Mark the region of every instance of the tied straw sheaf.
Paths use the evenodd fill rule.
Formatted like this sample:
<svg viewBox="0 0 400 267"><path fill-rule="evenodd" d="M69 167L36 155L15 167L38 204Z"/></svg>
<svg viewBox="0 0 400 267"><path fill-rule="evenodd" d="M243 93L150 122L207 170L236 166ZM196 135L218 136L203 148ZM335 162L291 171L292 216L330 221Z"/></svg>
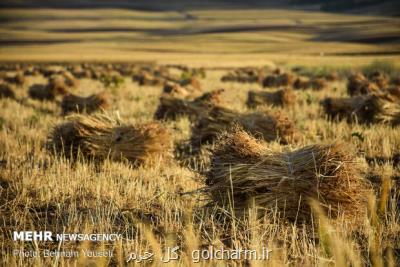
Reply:
<svg viewBox="0 0 400 267"><path fill-rule="evenodd" d="M110 95L104 91L102 92L85 97L78 96L73 94L69 94L64 97L61 104L62 111L64 115L75 112L81 113L85 113L89 114L99 110L106 109L110 106Z"/></svg>
<svg viewBox="0 0 400 267"><path fill-rule="evenodd" d="M294 89L286 88L285 89L281 89L273 92L255 91L252 90L248 92L248 96L246 104L250 108L255 108L261 105L271 105L276 106L289 107L294 105L296 101L296 96L293 90Z"/></svg>
<svg viewBox="0 0 400 267"><path fill-rule="evenodd" d="M250 113L242 113L229 109L221 107L213 107L207 115L202 117L192 128L192 133L191 143L193 147L198 147L203 144L210 143L216 140L220 133L227 130L235 124L239 125L246 131L267 141L274 141L278 139L282 143L290 143L299 139L300 135L298 130L290 119L282 112L259 111Z"/></svg>
<svg viewBox="0 0 400 267"><path fill-rule="evenodd" d="M321 104L328 117L332 119L338 118L347 120L349 122L356 122L369 124L372 123L384 123L394 125L400 125L400 103L396 96L391 94L373 94L371 95L366 95L347 98L327 98L322 101Z"/></svg>
<svg viewBox="0 0 400 267"><path fill-rule="evenodd" d="M213 107L223 104L223 102L221 99L221 95L224 91L223 89L213 90L215 91L208 92L192 100L185 99L172 96L165 94L160 98L160 103L154 117L159 120L166 119L171 119L173 120L181 116L188 116L190 120L195 120L204 115Z"/></svg>
<svg viewBox="0 0 400 267"><path fill-rule="evenodd" d="M48 138L48 146L51 150L74 158L78 156L79 152L85 157L97 159L127 160L132 163L140 163L153 162L162 158L170 158L172 154L172 138L170 132L160 124L155 122L133 125L123 124L118 120L109 117L103 114L97 114L92 116L77 115L69 116L68 121L54 127Z"/></svg>
<svg viewBox="0 0 400 267"><path fill-rule="evenodd" d="M332 219L341 216L347 220L353 220L362 219L365 212L365 202L371 190L370 185L363 179L357 166L354 161L355 157L345 144L337 143L326 145L311 145L297 150L285 152L276 152L269 150L265 144L261 143L242 130L236 127L233 131L224 133L220 138L213 153L211 161L211 168L207 175L208 190L214 203L228 211L232 209L237 217L244 216L250 207L257 207L259 216L277 211L283 217L291 221L303 222L311 220L311 209L308 202L312 199L316 200Z"/></svg>

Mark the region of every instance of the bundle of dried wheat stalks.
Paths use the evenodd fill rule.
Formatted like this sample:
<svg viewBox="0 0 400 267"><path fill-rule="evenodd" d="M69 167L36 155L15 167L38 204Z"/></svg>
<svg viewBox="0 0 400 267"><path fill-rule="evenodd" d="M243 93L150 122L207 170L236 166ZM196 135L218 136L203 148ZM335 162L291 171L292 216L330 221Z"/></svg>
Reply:
<svg viewBox="0 0 400 267"><path fill-rule="evenodd" d="M293 90L289 88L285 88L287 89L282 89L271 92L259 91L254 91L252 90L248 92L247 105L250 108L255 108L262 105L269 105L285 107L292 106L296 103L296 96Z"/></svg>
<svg viewBox="0 0 400 267"><path fill-rule="evenodd" d="M118 121L103 114L99 114L92 116L75 115L68 117L68 121L54 127L48 138L48 148L52 151L62 154L68 157L76 158L80 153L86 158L90 158L103 160L109 158L113 160L127 160L134 164L140 164L171 157L173 145L170 132L159 123L153 122L143 124L133 125L122 124Z"/></svg>
<svg viewBox="0 0 400 267"><path fill-rule="evenodd" d="M9 98L14 99L15 97L15 93L13 87L9 84L4 82L0 82L0 99L3 98Z"/></svg>
<svg viewBox="0 0 400 267"><path fill-rule="evenodd" d="M65 87L59 86L55 86L48 84L34 84L29 87L28 94L32 99L35 99L43 101L48 100L50 101L55 99L58 96L63 96L68 94L69 92Z"/></svg>
<svg viewBox="0 0 400 267"><path fill-rule="evenodd" d="M205 93L198 97L193 100L184 99L166 95L160 96L160 103L154 117L159 120L166 119L171 119L173 120L181 116L187 116L191 119L194 120L202 116L208 112L212 107L224 104L220 96L225 91L222 89L220 89Z"/></svg>
<svg viewBox="0 0 400 267"><path fill-rule="evenodd" d="M87 97L83 97L72 94L66 95L63 99L61 105L63 116L73 112L84 113L82 112L89 114L99 110L106 109L110 106L110 96L104 91L99 93L91 95Z"/></svg>
<svg viewBox="0 0 400 267"><path fill-rule="evenodd" d="M278 152L270 151L266 145L261 143L240 129L236 129L233 131L222 135L213 153L211 161L211 168L207 175L207 183L213 202L229 211L233 208L237 216L244 216L250 207L258 207L259 215L277 211L281 216L291 221L306 222L311 219L310 199L317 200L333 219L340 215L349 221L358 218L362 218L365 212L364 205L370 190L370 185L362 178L358 169L354 162L355 156L347 145L336 143L328 145L312 145L297 150L285 152Z"/></svg>
<svg viewBox="0 0 400 267"><path fill-rule="evenodd" d="M192 129L191 145L196 148L203 144L215 141L219 134L236 124L241 126L247 131L256 136L267 141L273 141L278 140L282 143L289 143L295 141L300 137L299 132L292 121L290 121L288 117L281 112L272 113L267 111L261 111L250 113L240 113L236 111L221 107L214 107L207 115L202 117Z"/></svg>
<svg viewBox="0 0 400 267"><path fill-rule="evenodd" d="M400 104L395 95L387 94L372 94L374 95L357 96L349 98L327 98L321 102L322 107L329 118L345 119L349 122L370 123L385 123L393 125L400 125Z"/></svg>

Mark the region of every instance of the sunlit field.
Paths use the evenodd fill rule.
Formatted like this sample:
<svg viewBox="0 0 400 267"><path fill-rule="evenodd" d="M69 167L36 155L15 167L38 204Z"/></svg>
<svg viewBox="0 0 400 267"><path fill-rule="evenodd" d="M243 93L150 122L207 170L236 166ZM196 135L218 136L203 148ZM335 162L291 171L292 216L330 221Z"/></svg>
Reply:
<svg viewBox="0 0 400 267"><path fill-rule="evenodd" d="M310 65L324 64L335 65L358 65L371 61L374 57L397 59L400 48L398 42L398 17L332 14L323 12L280 9L215 10L190 10L183 12L152 12L112 9L82 9L35 9L0 9L1 27L1 59L6 60L45 60L56 61L113 60L117 61L134 60L145 60L202 66L217 65L264 65L271 61L286 63L299 63Z"/></svg>
<svg viewBox="0 0 400 267"><path fill-rule="evenodd" d="M217 6L177 11L143 11L132 9L0 8L0 261L2 266L193 266L400 266L400 114L399 17L330 13L312 10L273 8L233 9ZM117 241L16 241L14 231L50 231L54 234L118 234ZM222 258L208 254L212 249L257 251L258 258L223 254ZM171 255L171 248L177 248L176 254Z"/></svg>

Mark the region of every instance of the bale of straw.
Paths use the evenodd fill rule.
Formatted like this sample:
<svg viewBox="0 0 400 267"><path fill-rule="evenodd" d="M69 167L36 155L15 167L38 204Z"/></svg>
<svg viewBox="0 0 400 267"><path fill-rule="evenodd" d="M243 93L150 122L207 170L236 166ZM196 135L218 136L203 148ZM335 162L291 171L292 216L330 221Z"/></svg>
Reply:
<svg viewBox="0 0 400 267"><path fill-rule="evenodd" d="M14 84L19 86L23 86L25 84L26 80L24 74L21 72L17 72L15 75L11 76L6 76L5 79L8 83Z"/></svg>
<svg viewBox="0 0 400 267"><path fill-rule="evenodd" d="M326 89L328 87L328 83L326 79L324 78L315 78L311 80L310 85L312 89L318 91Z"/></svg>
<svg viewBox="0 0 400 267"><path fill-rule="evenodd" d="M336 81L339 79L339 74L337 72L333 71L329 73L328 72L325 76L324 74L324 77L326 80L331 82Z"/></svg>
<svg viewBox="0 0 400 267"><path fill-rule="evenodd" d="M66 71L62 73L62 78L64 79L64 83L69 87L77 87L79 84L79 82L71 72L67 71Z"/></svg>
<svg viewBox="0 0 400 267"><path fill-rule="evenodd" d="M198 107L200 106L195 105L190 101L183 99L174 97L166 96L165 95L160 97L160 103L153 117L158 120L174 120L182 116L188 116L191 120L198 116L198 114L203 110Z"/></svg>
<svg viewBox="0 0 400 267"><path fill-rule="evenodd" d="M163 93L172 97L186 98L190 95L187 89L183 87L178 84L170 82L166 82L164 85L163 89Z"/></svg>
<svg viewBox="0 0 400 267"><path fill-rule="evenodd" d="M364 76L361 74L357 73L352 75L348 78L347 89L347 91L350 96L363 95L374 93L380 90L379 89L379 88L375 83L371 82Z"/></svg>
<svg viewBox="0 0 400 267"><path fill-rule="evenodd" d="M169 119L174 120L181 116L188 116L190 120L195 120L199 117L207 113L213 106L221 105L222 101L220 95L224 90L216 90L211 92L206 93L192 100L183 99L164 95L160 97L160 103L154 116L154 118L158 120Z"/></svg>
<svg viewBox="0 0 400 267"><path fill-rule="evenodd" d="M400 86L400 75L398 76L392 77L390 80L390 84L394 85L395 86Z"/></svg>
<svg viewBox="0 0 400 267"><path fill-rule="evenodd" d="M83 68L83 66L77 65L79 66L74 66L71 70L71 74L76 78L80 79L84 78L88 78L88 79L92 78L92 74L91 70L87 68Z"/></svg>
<svg viewBox="0 0 400 267"><path fill-rule="evenodd" d="M197 148L204 144L210 143L214 142L220 133L237 124L250 133L267 141L273 141L278 140L284 144L297 141L300 136L298 131L294 125L287 116L280 112L273 113L265 112L244 113L244 114L222 107L213 107L207 115L202 117L192 128L192 132L191 143L193 148Z"/></svg>
<svg viewBox="0 0 400 267"><path fill-rule="evenodd" d="M275 74L269 75L265 77L262 83L263 87L280 87L291 86L293 83L295 79L294 75L290 73L284 73L280 74Z"/></svg>
<svg viewBox="0 0 400 267"><path fill-rule="evenodd" d="M73 94L65 95L61 103L61 106L63 114L64 115L75 112L80 113L85 113L89 114L99 110L107 109L110 105L109 95L104 91L99 93L91 95L87 97L81 97Z"/></svg>
<svg viewBox="0 0 400 267"><path fill-rule="evenodd" d="M172 143L172 137L168 130L158 123L147 123L142 125L130 126L121 126L113 128L111 132L104 135L91 135L85 142L85 146L89 147L92 155L103 158L109 157L114 160L123 160L125 159L133 163L138 163L153 162L162 157L167 158L171 157L173 148Z"/></svg>
<svg viewBox="0 0 400 267"><path fill-rule="evenodd" d="M325 145L312 145L296 150L285 152L278 152L270 151L267 147L250 136L245 131L237 130L233 132L224 134L218 142L211 158L211 167L207 175L206 183L213 202L226 210L233 208L236 216L244 216L250 207L258 207L259 216L277 211L279 215L290 221L310 223L312 218L309 199L317 200L322 208L333 218L342 217L346 220L364 219L367 196L371 191L371 187L362 177L359 169L355 162L354 151L344 144L336 143Z"/></svg>
<svg viewBox="0 0 400 267"><path fill-rule="evenodd" d="M60 66L44 66L40 68L40 72L41 72L43 76L48 77L49 77L60 74L63 70L64 69Z"/></svg>
<svg viewBox="0 0 400 267"><path fill-rule="evenodd" d="M375 83L369 82L364 83L366 84L361 85L358 89L358 91L353 92L353 96L356 95L365 95L379 93L380 89Z"/></svg>
<svg viewBox="0 0 400 267"><path fill-rule="evenodd" d="M163 91L164 95L168 95L172 97L184 98L189 99L193 99L197 97L202 94L202 91L190 85L188 85L185 87L182 86L178 83L169 81L164 84Z"/></svg>
<svg viewBox="0 0 400 267"><path fill-rule="evenodd" d="M296 89L307 89L311 87L311 83L310 78L306 77L303 77L301 76L297 78L296 79L293 84L293 88Z"/></svg>
<svg viewBox="0 0 400 267"><path fill-rule="evenodd" d="M272 74L274 74L278 75L284 73L283 69L278 67L276 68L272 71Z"/></svg>
<svg viewBox="0 0 400 267"><path fill-rule="evenodd" d="M137 77L134 78L137 79L137 80L140 86L158 86L163 84L164 82L164 81L161 77L157 77L148 72L143 72Z"/></svg>
<svg viewBox="0 0 400 267"><path fill-rule="evenodd" d="M3 98L9 98L13 99L15 98L15 94L13 88L10 84L6 83L0 83L0 99Z"/></svg>
<svg viewBox="0 0 400 267"><path fill-rule="evenodd" d="M397 98L391 97L387 97L387 94L382 94L378 95L372 95L365 105L366 108L373 107L377 106L378 107L374 115L373 120L374 123L380 123L389 124L393 126L397 126L400 125L400 103Z"/></svg>
<svg viewBox="0 0 400 267"><path fill-rule="evenodd" d="M347 87L347 91L350 96L352 96L358 94L359 88L363 86L367 81L367 78L363 75L359 73L357 73L350 75L348 78Z"/></svg>
<svg viewBox="0 0 400 267"><path fill-rule="evenodd" d="M263 70L261 69L245 68L243 69L238 69L232 72L229 72L221 77L221 82L231 82L250 83L257 83L262 82L263 76Z"/></svg>
<svg viewBox="0 0 400 267"><path fill-rule="evenodd" d="M53 86L49 84L48 85L42 84L35 84L31 85L28 91L28 94L31 98L41 100L41 101L48 100L54 100L57 96L61 95L60 96L68 94L68 93L67 89L63 87Z"/></svg>
<svg viewBox="0 0 400 267"><path fill-rule="evenodd" d="M27 76L38 76L40 73L36 67L34 66L29 66L25 68L23 72L24 75Z"/></svg>
<svg viewBox="0 0 400 267"><path fill-rule="evenodd" d="M232 73L230 72L226 74L221 77L220 80L222 82L232 82L237 81L237 77Z"/></svg>
<svg viewBox="0 0 400 267"><path fill-rule="evenodd" d="M195 89L196 90L201 91L201 84L198 78L193 76L192 77L185 79L181 79L179 82L180 85L185 87L189 86Z"/></svg>
<svg viewBox="0 0 400 267"><path fill-rule="evenodd" d="M328 83L326 79L324 78L313 78L311 79L307 77L299 77L294 81L293 86L293 88L296 89L308 89L310 88L314 90L319 91L327 88L328 87Z"/></svg>
<svg viewBox="0 0 400 267"><path fill-rule="evenodd" d="M370 124L371 123L388 123L396 126L400 120L400 103L389 101L381 95L368 95L366 96L357 96L349 98L326 98L321 103L325 112L330 119L345 119L349 122L354 122Z"/></svg>
<svg viewBox="0 0 400 267"><path fill-rule="evenodd" d="M400 102L400 87L398 86L391 86L387 88L386 87L385 92L386 92L389 99L393 102L397 101Z"/></svg>
<svg viewBox="0 0 400 267"><path fill-rule="evenodd" d="M159 123L153 122L135 125L121 124L117 121L104 115L86 116L80 115L70 116L68 121L54 127L48 138L47 147L53 152L74 158L78 157L79 152L86 158L100 160L108 159L119 161L126 160L135 165L140 164L153 162L162 158L170 158L172 154L172 137L169 131Z"/></svg>
<svg viewBox="0 0 400 267"><path fill-rule="evenodd" d="M59 93L62 94L64 94L68 92L68 90L69 86L67 85L66 81L63 76L59 75L54 75L49 78L49 80L48 85L49 89Z"/></svg>
<svg viewBox="0 0 400 267"><path fill-rule="evenodd" d="M209 92L207 92L196 98L195 98L193 102L204 106L217 106L222 105L224 101L222 100L221 96L225 91L225 89L217 89Z"/></svg>
<svg viewBox="0 0 400 267"><path fill-rule="evenodd" d="M70 120L68 121L54 126L50 133L48 137L47 143L46 145L49 151L64 155L69 158L73 158L77 158L79 150L83 155L88 155L88 151L85 151L85 147L83 145L84 136L80 134L77 128L77 120Z"/></svg>
<svg viewBox="0 0 400 267"><path fill-rule="evenodd" d="M374 71L376 72L372 72L369 76L368 74L368 79L372 82L376 84L379 88L383 88L389 85L390 80L388 75L383 72L379 71Z"/></svg>
<svg viewBox="0 0 400 267"><path fill-rule="evenodd" d="M56 95L56 92L52 90L51 89L50 87L44 84L34 84L29 87L28 94L31 98L41 100L41 101L46 100L54 100Z"/></svg>
<svg viewBox="0 0 400 267"><path fill-rule="evenodd" d="M296 101L296 96L293 90L289 88L281 89L273 92L255 91L252 90L248 92L247 105L250 108L255 108L262 105L268 105L286 107L293 106Z"/></svg>

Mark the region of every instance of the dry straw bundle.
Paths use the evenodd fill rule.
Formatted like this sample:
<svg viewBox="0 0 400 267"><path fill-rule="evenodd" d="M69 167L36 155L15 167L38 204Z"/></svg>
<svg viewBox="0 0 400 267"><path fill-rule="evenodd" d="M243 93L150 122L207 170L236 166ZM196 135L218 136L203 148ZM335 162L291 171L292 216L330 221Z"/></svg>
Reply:
<svg viewBox="0 0 400 267"><path fill-rule="evenodd" d="M25 84L26 80L24 75L23 72L17 72L17 73L11 76L7 76L4 78L6 82L20 86L23 86Z"/></svg>
<svg viewBox="0 0 400 267"><path fill-rule="evenodd" d="M262 105L269 105L285 107L292 106L296 103L296 95L292 89L286 88L288 89L281 89L273 92L255 91L248 91L247 106L250 108L255 108Z"/></svg>
<svg viewBox="0 0 400 267"><path fill-rule="evenodd" d="M286 152L273 152L243 131L235 130L234 132L222 135L213 153L211 161L211 168L207 175L207 183L213 202L228 210L232 208L237 216L245 216L247 208L257 206L260 217L266 213L278 211L281 216L291 221L304 222L311 221L311 209L308 201L312 199L317 200L333 219L342 214L346 220L362 219L365 211L364 204L370 191L370 187L361 176L358 168L354 163L355 156L347 145L337 144L308 146L297 150Z"/></svg>
<svg viewBox="0 0 400 267"><path fill-rule="evenodd" d="M328 73L324 75L323 74L323 78L327 79L326 80L331 82L339 80L339 78L340 78L338 73L334 71Z"/></svg>
<svg viewBox="0 0 400 267"><path fill-rule="evenodd" d="M136 76L134 76L134 80L138 82L140 86L158 86L163 84L164 83L164 79L162 77L156 76L147 71L143 71L143 72Z"/></svg>
<svg viewBox="0 0 400 267"><path fill-rule="evenodd" d="M67 91L69 87L75 87L77 83L78 82L74 82L74 78L72 76L72 80L69 79L62 75L54 75L49 78L48 87L55 91Z"/></svg>
<svg viewBox="0 0 400 267"><path fill-rule="evenodd" d="M79 150L84 157L102 160L109 158L113 160L127 160L135 165L145 163L153 162L162 158L169 158L172 154L172 138L170 132L160 124L154 122L136 125L121 125L119 122L104 115L87 116L79 115L69 117L69 121L56 126L49 135L48 142L48 148L52 151L63 154L69 157L77 158Z"/></svg>
<svg viewBox="0 0 400 267"><path fill-rule="evenodd" d="M314 90L318 91L323 90L327 88L328 88L328 83L326 79L324 78L315 78L311 80L311 82L310 87Z"/></svg>
<svg viewBox="0 0 400 267"><path fill-rule="evenodd" d="M225 89L217 89L203 94L200 96L194 99L194 102L200 104L211 106L215 106L220 105L223 103L221 96L225 91Z"/></svg>
<svg viewBox="0 0 400 267"><path fill-rule="evenodd" d="M357 73L350 76L349 75L347 86L347 91L350 96L363 95L374 93L379 91L380 88L374 83L369 81L365 76L359 73Z"/></svg>
<svg viewBox="0 0 400 267"><path fill-rule="evenodd" d="M83 68L83 67L78 65L71 68L71 74L75 77L79 79L86 78L92 78L92 73L90 69L88 68Z"/></svg>
<svg viewBox="0 0 400 267"><path fill-rule="evenodd" d="M327 98L321 102L325 112L330 119L345 119L349 122L370 123L386 123L394 125L398 125L400 122L400 104L396 101L390 101L382 94L378 95L357 96L349 98Z"/></svg>
<svg viewBox="0 0 400 267"><path fill-rule="evenodd" d="M166 82L164 85L163 89L163 93L172 97L186 98L190 96L190 94L187 89L183 87L178 84L171 82Z"/></svg>
<svg viewBox="0 0 400 267"><path fill-rule="evenodd" d="M185 87L189 87L193 88L193 90L201 91L201 84L198 78L194 76L192 76L192 77L180 79L179 82L180 85Z"/></svg>
<svg viewBox="0 0 400 267"><path fill-rule="evenodd" d="M55 86L51 84L33 84L33 85L29 87L28 93L31 98L41 100L41 101L48 100L53 100L58 96L67 95L68 93L68 89L67 91L66 87L60 86Z"/></svg>
<svg viewBox="0 0 400 267"><path fill-rule="evenodd" d="M383 88L389 85L390 81L388 75L381 71L373 71L368 77L370 81L376 84L379 88Z"/></svg>
<svg viewBox="0 0 400 267"><path fill-rule="evenodd" d="M28 67L24 68L23 74L26 76L38 76L40 73L37 67L35 66L26 66Z"/></svg>
<svg viewBox="0 0 400 267"><path fill-rule="evenodd" d="M15 97L15 93L12 86L10 84L6 83L0 83L0 99L3 98L9 98L14 99Z"/></svg>
<svg viewBox="0 0 400 267"><path fill-rule="evenodd" d="M293 83L295 79L294 75L290 73L284 73L280 74L275 74L269 75L265 77L262 83L263 87L274 87L291 86Z"/></svg>
<svg viewBox="0 0 400 267"><path fill-rule="evenodd" d="M396 76L393 76L390 80L390 84L396 86L400 86L400 75Z"/></svg>
<svg viewBox="0 0 400 267"><path fill-rule="evenodd" d="M188 86L184 87L179 84L175 82L166 82L164 85L163 92L164 94L172 97L185 98L194 98L200 95L202 92L201 90L192 86Z"/></svg>
<svg viewBox="0 0 400 267"><path fill-rule="evenodd" d="M226 74L221 77L221 82L231 82L250 83L257 83L262 81L263 75L263 70L261 69L247 68L243 69L237 69Z"/></svg>
<svg viewBox="0 0 400 267"><path fill-rule="evenodd" d="M310 78L301 76L297 78L296 79L294 82L293 87L295 89L306 89L310 88L311 81Z"/></svg>
<svg viewBox="0 0 400 267"><path fill-rule="evenodd" d="M83 112L89 114L99 110L107 109L110 105L110 96L104 91L99 93L91 95L87 97L82 97L71 94L64 96L61 105L63 116L74 112L81 113Z"/></svg>
<svg viewBox="0 0 400 267"><path fill-rule="evenodd" d="M311 79L307 77L299 77L294 81L293 86L293 88L296 89L310 89L318 91L325 89L328 87L328 83L326 79L324 78L315 78Z"/></svg>
<svg viewBox="0 0 400 267"><path fill-rule="evenodd" d="M386 87L385 91L387 94L385 95L389 100L393 102L397 101L400 102L400 87L398 86L391 86L387 88Z"/></svg>
<svg viewBox="0 0 400 267"><path fill-rule="evenodd" d="M191 101L186 99L178 98L166 95L161 96L159 105L154 117L159 120L166 119L171 119L173 120L181 116L188 116L192 121L203 115L207 113L212 107L220 105L223 103L220 96L224 91L223 89L208 92L198 97Z"/></svg>
<svg viewBox="0 0 400 267"><path fill-rule="evenodd" d="M298 140L299 134L293 123L282 113L278 112L274 114L266 112L258 112L243 114L237 112L223 107L214 107L206 116L202 117L192 129L192 135L191 142L193 147L196 148L203 144L210 143L216 140L220 133L228 129L236 123L252 134L258 136L267 141L271 141L278 140L282 143L288 143Z"/></svg>
<svg viewBox="0 0 400 267"><path fill-rule="evenodd" d="M68 71L64 71L61 76L64 81L65 84L70 87L77 87L79 84L79 82L72 73Z"/></svg>

